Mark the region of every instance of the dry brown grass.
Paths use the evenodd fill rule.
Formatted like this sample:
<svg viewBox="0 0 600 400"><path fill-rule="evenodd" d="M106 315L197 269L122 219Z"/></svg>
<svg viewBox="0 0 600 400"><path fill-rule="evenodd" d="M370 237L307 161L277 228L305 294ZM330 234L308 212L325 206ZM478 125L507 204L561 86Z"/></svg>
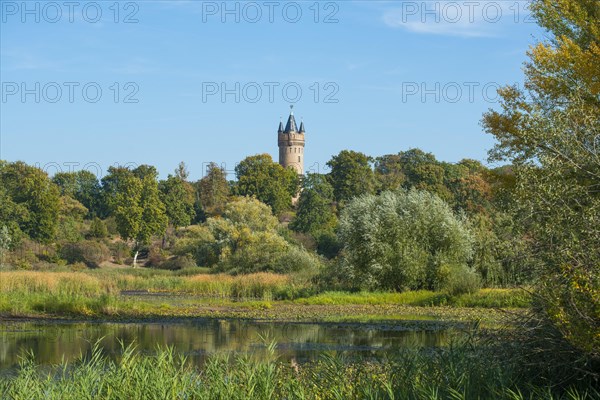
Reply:
<svg viewBox="0 0 600 400"><path fill-rule="evenodd" d="M27 271L11 271L0 273L0 292L5 293L34 293L38 294L43 293L48 293L74 295L95 295L114 291L115 287L114 282L104 281L96 277L87 274L83 272L49 272Z"/></svg>

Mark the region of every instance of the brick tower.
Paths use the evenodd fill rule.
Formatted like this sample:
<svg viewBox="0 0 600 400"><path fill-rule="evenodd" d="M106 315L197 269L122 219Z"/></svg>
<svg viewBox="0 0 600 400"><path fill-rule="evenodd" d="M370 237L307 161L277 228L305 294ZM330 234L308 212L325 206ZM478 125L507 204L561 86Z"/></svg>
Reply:
<svg viewBox="0 0 600 400"><path fill-rule="evenodd" d="M305 135L304 123L302 121L298 130L293 112L293 106L290 106L290 113L285 129L282 124L284 123L280 122L278 132L279 162L283 167L291 166L297 171L299 175L304 175L304 157Z"/></svg>

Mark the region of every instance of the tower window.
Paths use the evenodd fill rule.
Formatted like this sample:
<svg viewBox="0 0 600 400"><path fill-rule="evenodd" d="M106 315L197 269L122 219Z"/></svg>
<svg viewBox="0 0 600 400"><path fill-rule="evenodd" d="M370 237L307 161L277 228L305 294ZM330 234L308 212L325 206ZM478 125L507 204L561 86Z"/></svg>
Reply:
<svg viewBox="0 0 600 400"><path fill-rule="evenodd" d="M301 158L302 157L298 156L298 162L301 162Z"/></svg>

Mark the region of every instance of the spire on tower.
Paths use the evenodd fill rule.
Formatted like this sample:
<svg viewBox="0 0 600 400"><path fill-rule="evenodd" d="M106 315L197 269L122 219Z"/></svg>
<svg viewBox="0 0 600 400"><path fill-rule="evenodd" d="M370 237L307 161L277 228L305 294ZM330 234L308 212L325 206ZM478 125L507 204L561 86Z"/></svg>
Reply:
<svg viewBox="0 0 600 400"><path fill-rule="evenodd" d="M278 133L283 133L284 131L283 123L282 122L280 118L279 128L278 129Z"/></svg>
<svg viewBox="0 0 600 400"><path fill-rule="evenodd" d="M301 120L300 128L299 129L299 133L305 133L305 129L303 121Z"/></svg>
<svg viewBox="0 0 600 400"><path fill-rule="evenodd" d="M285 133L298 132L295 119L293 113L293 105L290 105L290 113L285 129Z"/></svg>

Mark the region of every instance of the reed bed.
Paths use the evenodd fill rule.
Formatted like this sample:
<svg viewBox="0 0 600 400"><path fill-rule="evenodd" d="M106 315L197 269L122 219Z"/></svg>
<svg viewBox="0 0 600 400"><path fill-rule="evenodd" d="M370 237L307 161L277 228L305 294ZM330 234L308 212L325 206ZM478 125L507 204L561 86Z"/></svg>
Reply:
<svg viewBox="0 0 600 400"><path fill-rule="evenodd" d="M23 315L39 313L79 315L85 316L118 314L118 309L129 311L137 310L135 314L147 312L138 300L130 298L125 299L120 296L121 292L134 291L191 295L212 299L216 301L227 300L243 301L252 300L269 301L293 297L301 287L294 283L290 276L267 273L259 273L236 276L216 274L176 275L172 273L157 273L108 270L93 270L85 272L58 272L14 271L0 272L0 313L15 315Z"/></svg>
<svg viewBox="0 0 600 400"><path fill-rule="evenodd" d="M270 273L256 273L245 275L237 275L179 272L145 269L100 269L77 272L49 271L0 271L0 313L12 315L22 315L39 314L95 316L104 315L118 315L122 310L124 315L167 314L169 305L145 303L143 299L120 294L133 291L194 296L220 304L225 304L230 301L270 302L280 300L292 300L299 305L358 305L363 304L376 305L383 304L421 306L494 307L528 307L530 295L525 291L517 289L482 289L476 293L457 296L450 296L444 293L427 291L414 291L401 293L337 292L326 292L314 295L315 289L307 278Z"/></svg>
<svg viewBox="0 0 600 400"><path fill-rule="evenodd" d="M103 356L101 348L96 344L91 353L70 365L65 364L49 369L35 365L33 354L23 359L17 372L11 376L0 376L0 396L4 399L47 399L51 400L112 399L332 399L486 399L514 400L537 398L581 400L599 398L600 392L589 385L582 384L576 388L537 386L518 373L518 367L509 360L498 362L491 350L465 343L434 351L420 350L408 350L392 355L383 362L353 361L326 354L319 361L306 364L277 362L275 342L268 345L272 357L266 360L257 360L245 355L214 355L202 366L193 365L183 356L168 348L159 348L154 355L137 353L133 345L125 346L118 361L112 361Z"/></svg>
<svg viewBox="0 0 600 400"><path fill-rule="evenodd" d="M117 287L115 282L103 280L83 272L49 272L27 271L0 272L0 292L4 293L23 294L57 294L69 296L78 295L98 295L115 291Z"/></svg>

